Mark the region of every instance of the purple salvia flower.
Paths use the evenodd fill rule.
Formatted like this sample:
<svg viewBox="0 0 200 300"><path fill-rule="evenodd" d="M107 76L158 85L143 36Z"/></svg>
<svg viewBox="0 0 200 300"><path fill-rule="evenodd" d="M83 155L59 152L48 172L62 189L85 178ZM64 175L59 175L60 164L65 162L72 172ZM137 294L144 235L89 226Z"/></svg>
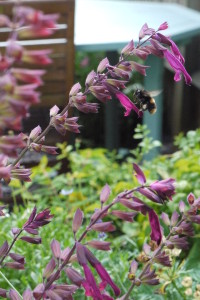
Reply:
<svg viewBox="0 0 200 300"><path fill-rule="evenodd" d="M46 266L43 272L43 278L44 278L48 279L52 274L55 269L56 265L55 260L52 258L48 264Z"/></svg>
<svg viewBox="0 0 200 300"><path fill-rule="evenodd" d="M149 246L146 242L143 246L143 250L146 255L149 256L149 255L151 251L151 249L150 244Z"/></svg>
<svg viewBox="0 0 200 300"><path fill-rule="evenodd" d="M34 238L26 236L22 236L21 238L20 236L20 239L29 243L34 244L41 244L42 241L40 237L32 237Z"/></svg>
<svg viewBox="0 0 200 300"><path fill-rule="evenodd" d="M165 252L165 251L162 252L156 255L155 256L153 260L157 263L158 263L164 266L171 267L171 263L169 257Z"/></svg>
<svg viewBox="0 0 200 300"><path fill-rule="evenodd" d="M59 257L63 260L65 260L71 250L68 246L66 249L65 247L65 249L61 251L61 256Z"/></svg>
<svg viewBox="0 0 200 300"><path fill-rule="evenodd" d="M85 253L87 258L89 262L95 269L99 275L102 280L102 284L100 285L104 285L105 288L105 284L109 284L112 288L116 296L119 296L120 292L120 290L114 283L110 277L106 270L102 265L96 258L92 253L92 252L85 247Z"/></svg>
<svg viewBox="0 0 200 300"><path fill-rule="evenodd" d="M182 214L185 210L185 203L182 201L180 201L179 204L179 210Z"/></svg>
<svg viewBox="0 0 200 300"><path fill-rule="evenodd" d="M104 83L104 85L111 89L111 87L107 85L110 85L117 88L118 89L125 89L126 86L124 85L128 82L127 81L114 79L108 78L110 79L106 79ZM118 90L113 90L115 94L115 92Z"/></svg>
<svg viewBox="0 0 200 300"><path fill-rule="evenodd" d="M70 96L76 95L81 89L81 86L79 82L75 84L74 84L71 89L69 93L69 97Z"/></svg>
<svg viewBox="0 0 200 300"><path fill-rule="evenodd" d="M4 264L4 266L10 268L10 269L23 270L24 268L24 264L23 264L16 262L8 262Z"/></svg>
<svg viewBox="0 0 200 300"><path fill-rule="evenodd" d="M129 55L130 53L131 52L132 52L134 48L134 43L132 39L122 50L121 53L123 55Z"/></svg>
<svg viewBox="0 0 200 300"><path fill-rule="evenodd" d="M97 76L96 72L93 70L87 75L85 82L86 86L92 86L95 82L95 80Z"/></svg>
<svg viewBox="0 0 200 300"><path fill-rule="evenodd" d="M169 23L165 22L163 23L159 26L158 31L162 30L166 30L168 28L168 24Z"/></svg>
<svg viewBox="0 0 200 300"><path fill-rule="evenodd" d="M153 209L151 209L148 213L150 225L151 227L151 239L157 243L157 245L160 245L162 238L162 233L160 223L157 215Z"/></svg>
<svg viewBox="0 0 200 300"><path fill-rule="evenodd" d="M193 193L191 193L187 196L187 200L189 204L189 205L193 205L194 201L195 201L195 197Z"/></svg>
<svg viewBox="0 0 200 300"><path fill-rule="evenodd" d="M9 256L15 261L21 264L25 264L25 258L22 256L18 254L14 253L10 253Z"/></svg>
<svg viewBox="0 0 200 300"><path fill-rule="evenodd" d="M13 68L12 67L11 72L15 77L16 79L29 83L35 83L39 85L43 84L43 83L40 77L45 74L45 71L43 70L33 70L18 68Z"/></svg>
<svg viewBox="0 0 200 300"><path fill-rule="evenodd" d="M164 57L166 58L168 62L175 72L174 80L176 81L180 81L181 79L181 75L182 73L185 79L186 84L189 85L191 84L192 80L191 76L188 73L183 65L179 59L168 50L164 50L163 53L164 53Z"/></svg>
<svg viewBox="0 0 200 300"><path fill-rule="evenodd" d="M136 62L132 61L130 63L134 70L135 70L140 73L144 76L146 76L146 69L150 67L151 66L148 66L142 65Z"/></svg>
<svg viewBox="0 0 200 300"><path fill-rule="evenodd" d="M132 197L132 201L125 199L127 198L123 199L125 198L120 199L120 203L126 207L133 210L141 212L144 215L146 215L151 208L144 203L139 199L135 197Z"/></svg>
<svg viewBox="0 0 200 300"><path fill-rule="evenodd" d="M156 194L157 193L148 188L144 187L140 187L139 189L138 187L138 192L143 195L147 198L153 201L154 202L159 203L163 203L163 200Z"/></svg>
<svg viewBox="0 0 200 300"><path fill-rule="evenodd" d="M74 269L70 267L68 267L64 269L65 272L68 278L76 285L80 287L82 283L83 281L84 283L84 279L80 273L79 273Z"/></svg>
<svg viewBox="0 0 200 300"><path fill-rule="evenodd" d="M45 290L45 288L44 284L41 283L40 285L39 283L33 291L33 295L36 300L41 299L41 297L42 297Z"/></svg>
<svg viewBox="0 0 200 300"><path fill-rule="evenodd" d="M158 196L164 201L169 199L172 200L172 195L176 194L175 193L175 185L174 187L175 180L171 178L163 180L154 182L155 183L150 184L150 188L157 193Z"/></svg>
<svg viewBox="0 0 200 300"><path fill-rule="evenodd" d="M0 297L7 298L7 293L8 291L4 289L0 288Z"/></svg>
<svg viewBox="0 0 200 300"><path fill-rule="evenodd" d="M29 169L23 168L18 165L14 166L13 165L11 172L11 176L12 178L16 178L23 181L29 182L31 181L30 177L31 173L31 170Z"/></svg>
<svg viewBox="0 0 200 300"><path fill-rule="evenodd" d="M142 27L139 32L139 40L143 39L145 37L146 33L144 33L148 30L148 26L146 22Z"/></svg>
<svg viewBox="0 0 200 300"><path fill-rule="evenodd" d="M151 270L150 267L151 269L150 265L149 265L146 270L145 272L140 279L142 280L140 281L144 284L153 285L157 285L159 284L159 280L156 277L158 276L155 274L155 270Z"/></svg>
<svg viewBox="0 0 200 300"><path fill-rule="evenodd" d="M146 178L143 172L137 164L133 163L133 168L135 172L135 174L134 174L137 179L139 183L139 184L144 185L146 182Z"/></svg>
<svg viewBox="0 0 200 300"><path fill-rule="evenodd" d="M16 291L12 289L9 291L8 297L9 295L9 299L14 300L21 300L21 298L17 291Z"/></svg>
<svg viewBox="0 0 200 300"><path fill-rule="evenodd" d="M177 235L170 237L170 239L165 241L166 246L170 249L173 249L174 247L180 249L188 249L189 245L186 237L180 237Z"/></svg>
<svg viewBox="0 0 200 300"><path fill-rule="evenodd" d="M88 245L93 248L96 249L105 251L109 251L110 249L110 244L111 244L110 242L95 240L90 240L92 241L88 241L87 244Z"/></svg>
<svg viewBox="0 0 200 300"><path fill-rule="evenodd" d="M58 259L60 258L61 254L61 249L60 244L57 240L53 239L51 243L51 249L54 257Z"/></svg>
<svg viewBox="0 0 200 300"><path fill-rule="evenodd" d="M162 212L161 217L163 221L165 224L165 225L169 226L170 224L170 220L168 214L167 214L164 212Z"/></svg>
<svg viewBox="0 0 200 300"><path fill-rule="evenodd" d="M111 97L111 96L107 89L104 86L100 85L98 86L91 86L89 87L89 91L100 101L104 103L105 103L112 98Z"/></svg>
<svg viewBox="0 0 200 300"><path fill-rule="evenodd" d="M29 289L28 289L24 291L23 296L23 300L32 300L33 298L32 291Z"/></svg>
<svg viewBox="0 0 200 300"><path fill-rule="evenodd" d="M103 232L111 232L115 230L116 229L114 225L113 225L111 221L107 222L105 222L97 223L91 226L91 230L93 230Z"/></svg>
<svg viewBox="0 0 200 300"><path fill-rule="evenodd" d="M38 124L38 126L34 128L31 132L29 136L30 139L34 140L35 139L41 134L42 130L40 126Z"/></svg>
<svg viewBox="0 0 200 300"><path fill-rule="evenodd" d="M86 291L86 295L88 296L92 296L93 298L94 299L101 300L102 298L99 288L98 288L94 277L90 269L87 264L88 264L88 259L86 258L85 247L79 243L77 241L76 243L76 248L77 258L79 263L83 268L85 276L86 281L88 285L88 289Z"/></svg>
<svg viewBox="0 0 200 300"><path fill-rule="evenodd" d="M184 221L177 227L175 227L173 228L174 232L180 235L181 234L189 236L194 236L194 230L192 224L190 222L186 222Z"/></svg>
<svg viewBox="0 0 200 300"><path fill-rule="evenodd" d="M102 60L101 61L98 66L97 69L98 74L99 73L102 73L109 64L108 58L107 57Z"/></svg>
<svg viewBox="0 0 200 300"><path fill-rule="evenodd" d="M142 117L143 114L142 111L140 111L134 103L123 93L119 91L115 94L116 98L120 101L121 105L125 108L125 111L124 116L129 116L132 110L136 112L139 117Z"/></svg>
<svg viewBox="0 0 200 300"><path fill-rule="evenodd" d="M101 191L100 196L100 200L102 204L106 202L107 201L109 197L111 192L110 188L108 184L106 184Z"/></svg>
<svg viewBox="0 0 200 300"><path fill-rule="evenodd" d="M88 288L85 295L88 296L92 296L94 300L102 300L102 296L99 289L97 285L94 277L90 269L87 265L88 264L84 264L83 267L84 272L87 284L88 284ZM86 287L85 285L84 287Z"/></svg>
<svg viewBox="0 0 200 300"><path fill-rule="evenodd" d="M137 212L130 212L118 210L114 210L110 213L113 215L125 221L129 222L133 222L133 218L137 215Z"/></svg>
<svg viewBox="0 0 200 300"><path fill-rule="evenodd" d="M187 217L189 221L194 222L192 223L200 224L200 215L188 215L188 217Z"/></svg>
<svg viewBox="0 0 200 300"><path fill-rule="evenodd" d="M170 46L172 53L183 65L185 62L185 60L180 51L178 47L173 40L168 37L165 36L159 33L153 37L158 40L158 41L162 43Z"/></svg>
<svg viewBox="0 0 200 300"><path fill-rule="evenodd" d="M73 233L76 233L78 231L82 224L84 216L83 212L78 208L76 211L73 219L72 228Z"/></svg>
<svg viewBox="0 0 200 300"><path fill-rule="evenodd" d="M53 117L57 115L60 109L55 105L50 109L50 117Z"/></svg>
<svg viewBox="0 0 200 300"><path fill-rule="evenodd" d="M6 253L9 247L8 243L6 240L0 248L0 257L4 256Z"/></svg>
<svg viewBox="0 0 200 300"><path fill-rule="evenodd" d="M20 232L20 229L15 227L16 228L12 228L12 231L11 229L13 236L14 234L14 236Z"/></svg>
<svg viewBox="0 0 200 300"><path fill-rule="evenodd" d="M73 100L71 97L72 103L72 107L75 107L80 111L84 113L98 113L99 104L98 103L94 103L88 102L85 100L88 98L81 93L79 93L75 96L73 96Z"/></svg>
<svg viewBox="0 0 200 300"><path fill-rule="evenodd" d="M177 224L179 217L179 215L175 210L172 214L170 225L173 227L174 226Z"/></svg>

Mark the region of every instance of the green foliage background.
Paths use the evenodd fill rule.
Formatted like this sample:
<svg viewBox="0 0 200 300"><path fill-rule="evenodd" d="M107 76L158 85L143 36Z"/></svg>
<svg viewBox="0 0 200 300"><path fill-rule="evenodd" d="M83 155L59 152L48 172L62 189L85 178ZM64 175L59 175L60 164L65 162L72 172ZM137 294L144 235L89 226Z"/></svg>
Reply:
<svg viewBox="0 0 200 300"><path fill-rule="evenodd" d="M155 147L159 147L161 143L151 140L147 127L139 125L134 136L138 141L138 147L130 152L128 156L124 157L120 153L112 152L101 148L93 149L89 148L85 149L80 149L80 141L76 141L76 150L65 144L58 144L61 152L54 167L48 167L48 157L43 156L39 165L33 168L32 183L22 183L17 180L11 182L12 193L16 203L21 199L24 205L20 206L14 205L12 213L1 219L0 244L6 239L11 240L10 227L19 227L26 221L35 203L38 210L50 207L55 216L51 223L40 230L43 241L42 245L33 245L20 241L15 245L15 252L26 256L27 266L25 271L6 270L7 277L12 279L12 284L22 292L24 286L34 288L38 282L42 282L42 272L51 255L50 243L53 238L59 240L64 248L73 244L73 237L71 231L71 221L75 210L79 207L84 211L85 217L84 225L88 222L90 214L100 205L99 198L102 187L107 183L111 186L112 192L110 199L123 190L135 187L137 183L132 170L132 162L140 163L149 183L155 180L172 177L177 179L176 194L171 202L164 206L153 204L157 212L163 211L170 213L176 208L180 200L186 201L189 192L193 192L197 198L200 194L200 130L188 132L186 136L180 135L174 140L177 151L169 155L160 155L150 162L145 160L145 155ZM112 241L112 250L107 253L97 251L97 255L121 289L124 293L130 284L127 278L127 274L131 260L139 255L143 243L150 232L148 221L144 216L139 215L136 222L130 224L113 218L117 229L115 233L107 235L106 240ZM160 291L162 295L154 293L157 288L141 287L135 290L135 299L190 299L185 294L185 288L181 284L183 277L187 275L193 277L193 284L192 288L194 292L200 279L200 275L198 271L200 267L199 240L199 226L196 226L196 236L190 240L191 250L187 253L182 253L177 259L172 270L162 269ZM1 288L8 288L7 283L0 277L0 284ZM59 173L64 164L68 170L64 173ZM84 299L84 295L80 292L75 299ZM92 233L90 238L98 238L97 233Z"/></svg>

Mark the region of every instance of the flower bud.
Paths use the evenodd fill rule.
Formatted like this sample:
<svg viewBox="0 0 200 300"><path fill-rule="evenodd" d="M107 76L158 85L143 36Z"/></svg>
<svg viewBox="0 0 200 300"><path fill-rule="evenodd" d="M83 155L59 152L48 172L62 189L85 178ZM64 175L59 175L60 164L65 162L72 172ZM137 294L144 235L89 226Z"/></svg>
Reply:
<svg viewBox="0 0 200 300"><path fill-rule="evenodd" d="M166 30L168 28L168 24L169 23L165 22L163 23L159 26L158 31L161 30Z"/></svg>
<svg viewBox="0 0 200 300"><path fill-rule="evenodd" d="M105 203L108 199L110 195L111 191L109 186L107 183L103 188L100 195L100 199L101 203Z"/></svg>
<svg viewBox="0 0 200 300"><path fill-rule="evenodd" d="M133 163L133 167L135 172L135 174L134 174L140 184L143 185L146 183L146 179L144 174L143 172L137 164Z"/></svg>
<svg viewBox="0 0 200 300"><path fill-rule="evenodd" d="M110 244L112 243L103 241L95 240L91 240L93 241L88 241L87 244L88 245L93 248L100 250L102 250L106 251L110 250Z"/></svg>
<svg viewBox="0 0 200 300"><path fill-rule="evenodd" d="M8 295L9 297L8 298L12 300L21 300L21 298L17 291L16 291L12 289L11 288Z"/></svg>
<svg viewBox="0 0 200 300"><path fill-rule="evenodd" d="M195 197L193 193L191 193L187 196L187 200L190 205L192 205L194 203L195 199Z"/></svg>
<svg viewBox="0 0 200 300"><path fill-rule="evenodd" d="M23 300L32 300L33 299L32 292L31 290L27 289L26 289L23 294Z"/></svg>
<svg viewBox="0 0 200 300"><path fill-rule="evenodd" d="M55 260L52 258L48 264L46 266L43 272L43 278L49 279L48 278L50 277L54 270L56 266Z"/></svg>
<svg viewBox="0 0 200 300"><path fill-rule="evenodd" d="M72 227L73 232L76 233L78 231L82 224L84 215L82 211L78 208L75 213L73 220Z"/></svg>
<svg viewBox="0 0 200 300"><path fill-rule="evenodd" d="M20 238L20 239L29 243L34 244L41 244L42 241L40 237L32 237L34 238L27 236L23 236L21 237Z"/></svg>
<svg viewBox="0 0 200 300"><path fill-rule="evenodd" d="M7 251L9 246L7 241L3 242L5 243L0 247L0 257L5 255Z"/></svg>
<svg viewBox="0 0 200 300"><path fill-rule="evenodd" d="M170 224L170 220L168 214L167 214L164 212L162 212L161 217L163 221L165 224L165 225L169 226Z"/></svg>
<svg viewBox="0 0 200 300"><path fill-rule="evenodd" d="M91 86L94 82L96 75L96 74L93 70L87 75L86 79L85 84L89 86Z"/></svg>
<svg viewBox="0 0 200 300"><path fill-rule="evenodd" d="M137 215L137 212L128 212L119 210L115 210L111 212L111 214L116 216L117 217L128 222L133 222L133 218Z"/></svg>
<svg viewBox="0 0 200 300"><path fill-rule="evenodd" d="M182 214L184 212L185 208L185 203L182 201L180 201L179 206L179 210Z"/></svg>
<svg viewBox="0 0 200 300"><path fill-rule="evenodd" d="M176 211L174 211L171 218L171 226L175 226L176 225L178 221L179 215Z"/></svg>
<svg viewBox="0 0 200 300"><path fill-rule="evenodd" d="M103 61L102 59L97 68L97 72L100 73L102 73L105 69L109 63L107 56L105 59L104 57Z"/></svg>
<svg viewBox="0 0 200 300"><path fill-rule="evenodd" d="M129 55L130 53L134 48L134 43L132 39L122 50L121 52L122 56L124 54L125 55Z"/></svg>
<svg viewBox="0 0 200 300"><path fill-rule="evenodd" d="M55 104L50 110L50 117L52 117L56 116L59 110L59 109Z"/></svg>
<svg viewBox="0 0 200 300"><path fill-rule="evenodd" d="M100 222L102 223L97 223L91 226L91 230L93 230L103 232L111 232L115 230L115 226L111 223L113 222Z"/></svg>
<svg viewBox="0 0 200 300"><path fill-rule="evenodd" d="M69 96L71 96L75 95L80 91L81 87L80 83L77 83L73 85L70 91Z"/></svg>
<svg viewBox="0 0 200 300"><path fill-rule="evenodd" d="M35 139L41 134L42 130L40 126L38 124L38 126L34 128L31 132L29 136L30 138L30 139L34 140Z"/></svg>
<svg viewBox="0 0 200 300"><path fill-rule="evenodd" d="M51 249L53 254L55 258L59 259L61 255L61 249L60 244L57 240L53 239L51 243Z"/></svg>

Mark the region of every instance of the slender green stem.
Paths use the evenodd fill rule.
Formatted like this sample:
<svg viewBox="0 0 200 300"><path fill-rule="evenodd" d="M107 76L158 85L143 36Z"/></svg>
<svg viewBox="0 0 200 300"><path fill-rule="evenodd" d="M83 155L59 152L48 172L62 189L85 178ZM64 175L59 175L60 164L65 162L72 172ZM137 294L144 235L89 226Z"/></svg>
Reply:
<svg viewBox="0 0 200 300"><path fill-rule="evenodd" d="M7 278L0 270L0 274L4 280L8 283L11 288L16 291L21 299L23 299L23 298L19 292L18 291Z"/></svg>
<svg viewBox="0 0 200 300"><path fill-rule="evenodd" d="M138 277L138 279L141 279L142 277L145 273L148 268L153 262L155 257L161 252L165 245L165 241L163 241L156 251L154 253L151 258L146 264L144 267L144 268ZM128 298L135 285L135 280L131 285L127 293L123 299L124 300L128 300ZM173 234L173 228L172 228L169 233L167 237L166 236L166 240L169 240L170 238ZM178 222L176 226L178 227L183 221L184 220L183 216L179 222Z"/></svg>
<svg viewBox="0 0 200 300"><path fill-rule="evenodd" d="M172 282L172 283L174 287L180 295L181 296L183 300L186 300L186 296L180 289L177 285L174 279Z"/></svg>
<svg viewBox="0 0 200 300"><path fill-rule="evenodd" d="M128 290L128 291L123 299L124 300L128 300L130 295L132 291L135 286L135 281L133 281L131 285Z"/></svg>
<svg viewBox="0 0 200 300"><path fill-rule="evenodd" d="M23 230L22 228L19 232L14 238L11 244L8 249L4 255L1 259L0 262L0 264L1 266L4 260L7 256L11 250L17 240L19 236L23 231Z"/></svg>

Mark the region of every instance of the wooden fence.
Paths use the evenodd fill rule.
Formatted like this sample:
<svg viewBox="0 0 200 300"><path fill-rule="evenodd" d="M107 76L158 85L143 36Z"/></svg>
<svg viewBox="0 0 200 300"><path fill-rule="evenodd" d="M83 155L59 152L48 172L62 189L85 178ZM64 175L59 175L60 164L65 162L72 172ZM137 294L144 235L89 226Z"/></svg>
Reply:
<svg viewBox="0 0 200 300"><path fill-rule="evenodd" d="M43 78L44 80L44 85L39 90L42 95L40 106L50 107L56 103L59 106L63 106L66 102L67 94L73 84L74 76L74 41L73 43L74 35L74 0L24 0L19 2L23 5L27 5L41 10L45 13L57 13L61 16L58 21L59 25L53 36L46 38L38 39L24 40L23 43L27 49L51 49L52 51L51 57L54 62L46 67L45 68L47 71ZM13 6L16 1L5 0L0 2L0 12L10 16L12 15L12 10ZM6 41L9 33L3 28L1 28L0 35L0 42ZM30 65L23 64L23 67L27 67L30 68Z"/></svg>

